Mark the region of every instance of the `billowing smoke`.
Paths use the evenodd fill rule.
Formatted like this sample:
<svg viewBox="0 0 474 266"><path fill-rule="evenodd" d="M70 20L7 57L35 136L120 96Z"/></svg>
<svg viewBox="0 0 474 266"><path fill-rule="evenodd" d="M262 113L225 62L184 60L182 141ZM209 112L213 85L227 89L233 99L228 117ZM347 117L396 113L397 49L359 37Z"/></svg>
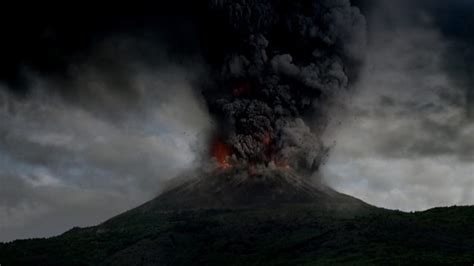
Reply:
<svg viewBox="0 0 474 266"><path fill-rule="evenodd" d="M215 156L221 163L245 165L277 165L311 171L317 170L325 157L328 149L319 138L327 123L327 109L341 93L345 92L357 76L358 67L362 59L362 53L365 42L366 23L358 8L351 6L350 0L265 0L259 1L237 0L211 0L208 7L209 13L204 25L209 33L203 39L204 47L209 47L204 53L211 67L211 79L201 85L211 113L217 120L217 131L214 143L219 146L218 151L229 150L229 154ZM222 144L229 148L221 148Z"/></svg>

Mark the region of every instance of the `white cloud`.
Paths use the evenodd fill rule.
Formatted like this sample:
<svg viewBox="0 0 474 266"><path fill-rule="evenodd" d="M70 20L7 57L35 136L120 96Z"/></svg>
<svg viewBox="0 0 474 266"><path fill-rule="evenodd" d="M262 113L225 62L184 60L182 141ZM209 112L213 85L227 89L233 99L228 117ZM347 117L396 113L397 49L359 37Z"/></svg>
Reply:
<svg viewBox="0 0 474 266"><path fill-rule="evenodd" d="M436 206L463 205L474 204L474 166L474 144L471 133L474 124L466 116L465 98L464 89L453 82L443 63L443 58L446 54L446 42L440 32L426 18L427 14L422 14L425 24L405 24L402 10L395 9L380 13L385 17L375 16L372 22L371 41L368 50L368 60L355 93L347 105L346 116L341 125L334 125L327 133L327 139L337 141L324 170L327 182L340 191L360 198L374 205L404 210L422 210ZM386 12L396 12L386 18ZM383 4L378 8L387 8Z"/></svg>
<svg viewBox="0 0 474 266"><path fill-rule="evenodd" d="M211 122L206 109L190 85L189 73L184 68L171 67L164 69L141 68L130 72L127 78L130 94L134 94L133 104L124 105L122 100L105 96L112 93L115 89L100 72L88 73L89 69L76 73L80 78L73 82L57 83L41 78L33 79L32 93L23 99L16 98L0 90L0 216L0 241L26 237L48 236L62 232L74 226L85 226L95 224L153 198L159 191L163 183L191 167L198 158L203 147L195 144L206 142L207 131L211 130ZM57 92L70 90L74 86L77 94L72 98ZM98 83L102 89L94 91Z"/></svg>

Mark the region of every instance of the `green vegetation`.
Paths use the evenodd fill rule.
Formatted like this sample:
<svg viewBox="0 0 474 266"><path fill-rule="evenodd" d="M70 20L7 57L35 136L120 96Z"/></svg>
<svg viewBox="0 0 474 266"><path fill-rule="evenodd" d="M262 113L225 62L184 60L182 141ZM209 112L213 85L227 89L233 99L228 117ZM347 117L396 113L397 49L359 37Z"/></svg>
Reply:
<svg viewBox="0 0 474 266"><path fill-rule="evenodd" d="M269 208L194 210L183 211L149 210L136 209L112 219L99 226L81 229L75 228L60 236L47 239L24 240L0 245L0 262L2 266L17 265L448 265L472 265L474 261L474 207L439 208L417 213L406 213L369 207L352 211L348 210L337 211L325 209L311 204L295 204Z"/></svg>

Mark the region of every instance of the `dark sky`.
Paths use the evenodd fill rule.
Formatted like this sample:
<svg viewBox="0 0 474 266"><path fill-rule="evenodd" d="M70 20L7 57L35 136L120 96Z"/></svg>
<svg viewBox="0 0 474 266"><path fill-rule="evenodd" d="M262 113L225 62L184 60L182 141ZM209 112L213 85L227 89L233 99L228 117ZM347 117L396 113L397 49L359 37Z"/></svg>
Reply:
<svg viewBox="0 0 474 266"><path fill-rule="evenodd" d="M0 17L0 29L3 35L0 45L0 55L2 59L0 63L0 78L9 84L10 89L20 92L27 90L28 86L25 82L24 72L25 68L33 70L49 76L56 75L63 77L68 75L68 69L71 65L85 60L98 45L105 40L125 35L130 38L144 39L152 45L166 45L167 52L177 57L184 57L196 52L189 50L198 49L197 38L194 34L194 26L186 22L194 13L201 12L198 5L185 1L186 5L177 1L136 1L132 3L98 3L94 1L74 1L61 4L44 1L34 4L2 4L2 13ZM159 63L153 50L137 47L143 53L142 60L148 59L149 63L154 64Z"/></svg>
<svg viewBox="0 0 474 266"><path fill-rule="evenodd" d="M135 1L131 4L99 4L76 1L59 4L49 3L2 5L0 16L0 59L0 194L0 241L60 233L75 225L83 226L94 224L150 199L160 190L163 182L191 168L204 150L207 136L214 126L201 98L192 88L193 81L207 68L200 55L215 46L200 43L200 34L213 34L216 25L206 25L202 8L195 0L185 5L182 1ZM339 190L363 199L374 205L405 210L420 210L436 206L474 203L474 139L474 125L472 118L474 107L474 38L471 32L474 25L474 4L467 0L423 0L417 1L362 0L352 2L361 7L367 19L368 41L364 65L352 94L345 96L331 111L332 123L325 137L328 144L333 145L324 173L326 181Z"/></svg>

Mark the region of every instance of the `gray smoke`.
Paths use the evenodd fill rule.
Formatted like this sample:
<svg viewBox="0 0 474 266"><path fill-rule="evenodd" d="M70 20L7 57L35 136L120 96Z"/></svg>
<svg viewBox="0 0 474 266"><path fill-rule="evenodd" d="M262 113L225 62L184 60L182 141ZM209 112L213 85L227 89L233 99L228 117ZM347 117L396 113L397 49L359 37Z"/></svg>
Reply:
<svg viewBox="0 0 474 266"><path fill-rule="evenodd" d="M338 95L344 92L357 77L358 67L362 60L362 53L365 42L366 21L358 8L351 6L350 0L247 1L212 0L209 6L209 14L214 32L205 41L221 47L206 54L211 60L212 80L204 85L204 95L209 105L211 113L218 119L218 137L226 142L231 148L237 161L244 164L255 164L284 163L303 170L315 171L319 168L328 150L322 142L320 136L326 126L328 118L325 111Z"/></svg>

